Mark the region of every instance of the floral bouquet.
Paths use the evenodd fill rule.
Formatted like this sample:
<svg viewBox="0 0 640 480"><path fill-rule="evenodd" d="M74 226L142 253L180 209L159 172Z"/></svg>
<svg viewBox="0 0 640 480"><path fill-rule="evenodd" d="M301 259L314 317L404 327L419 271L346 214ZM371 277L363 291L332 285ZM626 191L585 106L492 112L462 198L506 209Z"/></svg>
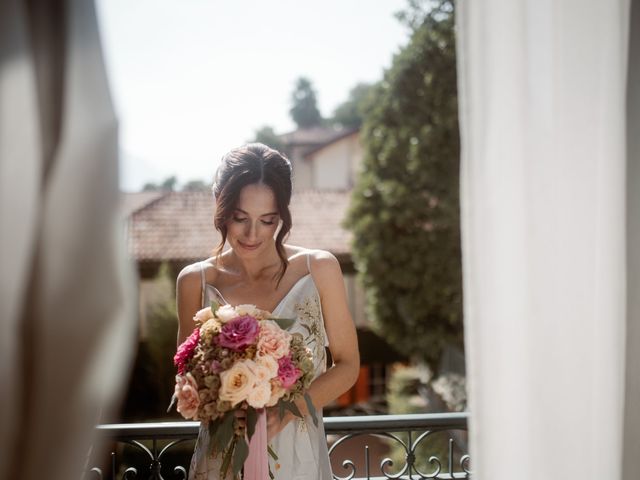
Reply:
<svg viewBox="0 0 640 480"><path fill-rule="evenodd" d="M286 332L293 320L273 318L269 312L257 308L253 305L221 306L213 301L211 306L198 311L194 318L196 326L193 332L178 348L174 360L177 370L175 391L170 408L177 400L177 409L185 419L199 420L208 426L211 454L222 454L221 479L225 477L231 465L234 478L240 472L249 454L249 442L256 431L259 417L266 447L266 428L264 407L277 407L282 419L287 409L297 416L302 417L295 401L303 397L313 421L317 425L316 411L306 391L313 378L314 368L311 352L305 345L301 334ZM247 412L244 426L236 416L237 409ZM276 458L274 452L269 449L269 454Z"/></svg>

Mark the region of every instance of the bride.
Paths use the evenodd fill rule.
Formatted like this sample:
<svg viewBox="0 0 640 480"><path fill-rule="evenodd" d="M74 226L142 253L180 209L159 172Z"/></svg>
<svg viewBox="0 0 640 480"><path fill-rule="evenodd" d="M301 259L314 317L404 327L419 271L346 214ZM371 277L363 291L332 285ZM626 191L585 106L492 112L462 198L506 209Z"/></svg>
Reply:
<svg viewBox="0 0 640 480"><path fill-rule="evenodd" d="M178 328L178 346L194 329L193 315L213 300L232 305L253 304L282 318L296 318L289 331L301 333L314 356L315 378L308 391L321 421L323 407L347 390L355 383L359 370L359 355L355 328L348 309L344 284L339 264L333 255L324 251L307 249L283 243L292 226L289 204L292 192L291 164L282 154L262 144L250 144L231 151L224 156L217 172L213 188L216 204L214 223L223 238L212 258L184 267L177 280ZM276 479L330 480L332 476L323 424L319 422L316 428L303 400L297 406L305 417L301 419L288 413L281 420L275 408L267 410L267 438L278 459L270 459L270 469ZM207 428L201 425L189 472L189 479L219 479L220 459L209 454ZM326 346L330 350L332 363L327 370Z"/></svg>

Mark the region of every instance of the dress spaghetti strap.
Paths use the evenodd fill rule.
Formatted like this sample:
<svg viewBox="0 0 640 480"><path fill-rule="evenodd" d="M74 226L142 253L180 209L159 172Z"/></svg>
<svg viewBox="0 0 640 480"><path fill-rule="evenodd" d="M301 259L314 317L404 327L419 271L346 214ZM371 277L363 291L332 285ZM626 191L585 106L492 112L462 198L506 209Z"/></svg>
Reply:
<svg viewBox="0 0 640 480"><path fill-rule="evenodd" d="M201 308L204 308L206 281L205 274L203 262L201 262L203 261L199 262L200 267L201 279L201 303L200 301Z"/></svg>
<svg viewBox="0 0 640 480"><path fill-rule="evenodd" d="M308 271L309 274L311 274L310 259L310 252L307 252L306 255L306 259Z"/></svg>

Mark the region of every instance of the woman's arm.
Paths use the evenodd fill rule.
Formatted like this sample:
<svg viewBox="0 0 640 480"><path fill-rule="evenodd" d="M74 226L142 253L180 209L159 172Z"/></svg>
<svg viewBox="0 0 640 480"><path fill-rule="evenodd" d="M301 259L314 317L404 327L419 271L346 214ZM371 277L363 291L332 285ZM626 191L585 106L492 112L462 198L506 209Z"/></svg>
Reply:
<svg viewBox="0 0 640 480"><path fill-rule="evenodd" d="M178 320L177 347L190 335L196 326L192 319L201 307L201 277L199 263L185 267L178 276L176 287L176 297Z"/></svg>

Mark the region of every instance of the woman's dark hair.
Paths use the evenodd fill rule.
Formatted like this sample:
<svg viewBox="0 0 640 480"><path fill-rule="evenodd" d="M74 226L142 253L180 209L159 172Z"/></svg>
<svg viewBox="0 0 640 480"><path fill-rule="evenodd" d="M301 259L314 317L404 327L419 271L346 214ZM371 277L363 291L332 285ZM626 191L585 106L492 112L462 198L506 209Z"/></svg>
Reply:
<svg viewBox="0 0 640 480"><path fill-rule="evenodd" d="M222 252L227 238L227 223L231 218L237 205L241 191L245 186L255 184L262 184L270 188L275 196L278 212L283 223L275 239L276 249L281 262L281 268L277 275L278 284L286 272L288 264L283 242L291 228L291 216L289 208L292 191L292 173L290 161L279 152L261 143L252 143L234 149L223 156L221 163L216 173L214 184L212 189L216 200L216 210L214 218L214 226L221 234L221 241L215 252L215 258L218 259Z"/></svg>

